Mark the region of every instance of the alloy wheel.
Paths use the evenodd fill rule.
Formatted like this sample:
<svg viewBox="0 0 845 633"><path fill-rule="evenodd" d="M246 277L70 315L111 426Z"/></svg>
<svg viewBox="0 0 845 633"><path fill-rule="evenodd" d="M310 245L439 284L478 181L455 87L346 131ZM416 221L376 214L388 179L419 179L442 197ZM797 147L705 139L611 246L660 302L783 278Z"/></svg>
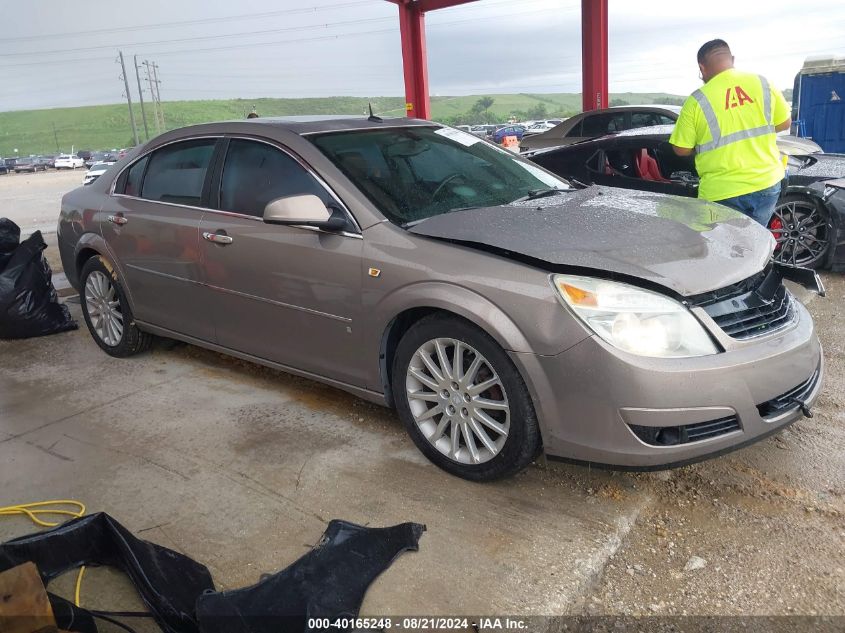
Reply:
<svg viewBox="0 0 845 633"><path fill-rule="evenodd" d="M439 338L428 341L418 348L412 357L406 373L406 392L411 413L418 428L427 441L442 454L455 462L472 465L487 462L499 454L507 440L510 427L510 407L502 380L488 360L473 347L456 339Z"/></svg>
<svg viewBox="0 0 845 633"><path fill-rule="evenodd" d="M805 266L816 263L823 259L828 250L830 242L830 232L828 224L816 204L808 200L792 200L778 205L769 224L769 228L777 243L773 257L777 262L795 266Z"/></svg>
<svg viewBox="0 0 845 633"><path fill-rule="evenodd" d="M92 327L99 338L107 345L113 347L117 346L123 337L124 325L120 302L114 286L106 275L100 271L94 270L88 277L85 284L85 297L86 307Z"/></svg>

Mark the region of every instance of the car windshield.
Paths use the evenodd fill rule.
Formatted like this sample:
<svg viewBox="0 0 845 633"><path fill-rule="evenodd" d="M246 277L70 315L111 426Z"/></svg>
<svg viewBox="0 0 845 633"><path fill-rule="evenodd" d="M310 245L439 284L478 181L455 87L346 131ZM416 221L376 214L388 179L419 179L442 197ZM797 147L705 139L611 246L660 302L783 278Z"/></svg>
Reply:
<svg viewBox="0 0 845 633"><path fill-rule="evenodd" d="M479 137L451 128L415 126L411 127L325 133L308 137L379 209L393 223L403 225L467 207L497 206L563 189L570 189L566 181L511 153L482 141Z"/></svg>

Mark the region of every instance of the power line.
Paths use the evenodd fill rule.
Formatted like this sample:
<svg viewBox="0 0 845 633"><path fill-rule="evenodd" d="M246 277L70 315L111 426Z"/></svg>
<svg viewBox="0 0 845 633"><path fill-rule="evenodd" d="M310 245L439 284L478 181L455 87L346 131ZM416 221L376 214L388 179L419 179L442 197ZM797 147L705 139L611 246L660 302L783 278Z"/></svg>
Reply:
<svg viewBox="0 0 845 633"><path fill-rule="evenodd" d="M82 31L35 35L6 38L0 38L2 43L43 39L53 39L64 37L86 36L104 34L163 28L174 28L188 25L216 23L247 19L258 19L277 16L315 12L326 9L330 10L372 4L372 0L357 0L357 1L331 5L325 5L296 9L289 9L262 13L246 14L201 19L120 27Z"/></svg>
<svg viewBox="0 0 845 633"><path fill-rule="evenodd" d="M126 46L141 47L151 45L199 41L217 40L248 36L318 29L324 29L351 24L356 24L390 20L395 22L394 16L375 18L368 18L330 23L281 28L266 29L237 33L178 38L137 42L125 44ZM68 48L44 51L0 53L3 58L54 54L100 50L114 48L114 44L107 44L87 47Z"/></svg>

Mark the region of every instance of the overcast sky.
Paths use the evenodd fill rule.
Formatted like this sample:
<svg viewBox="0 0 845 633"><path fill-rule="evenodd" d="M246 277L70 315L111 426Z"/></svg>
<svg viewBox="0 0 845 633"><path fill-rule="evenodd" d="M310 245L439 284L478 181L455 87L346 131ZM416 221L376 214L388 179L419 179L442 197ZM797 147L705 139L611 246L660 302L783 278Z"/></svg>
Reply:
<svg viewBox="0 0 845 633"><path fill-rule="evenodd" d="M403 86L397 6L383 0L146 0L88 0L81 2L0 0L0 111L121 102L124 91L116 58L119 49L125 54L134 99L138 99L132 56L158 62L161 100L350 95L367 96L402 96ZM845 54L845 6L841 0L774 0L747 2L736 0L609 0L610 92L667 92L686 95L698 85L695 52L702 42L719 36L730 43L739 68L765 74L781 89L789 87L807 55ZM444 95L525 92L579 92L581 88L580 57L580 0L482 0L426 14L430 93Z"/></svg>

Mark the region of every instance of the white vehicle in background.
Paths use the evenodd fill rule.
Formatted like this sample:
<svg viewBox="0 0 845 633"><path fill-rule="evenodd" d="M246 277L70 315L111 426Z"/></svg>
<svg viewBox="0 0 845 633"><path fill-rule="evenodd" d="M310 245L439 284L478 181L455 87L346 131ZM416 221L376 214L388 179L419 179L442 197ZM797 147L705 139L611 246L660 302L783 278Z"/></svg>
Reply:
<svg viewBox="0 0 845 633"><path fill-rule="evenodd" d="M84 166L84 160L76 155L62 154L55 158L55 167L57 170L62 169L76 169Z"/></svg>
<svg viewBox="0 0 845 633"><path fill-rule="evenodd" d="M89 185L95 181L113 165L115 164L115 161L102 161L93 163L86 173L83 181L83 185Z"/></svg>

